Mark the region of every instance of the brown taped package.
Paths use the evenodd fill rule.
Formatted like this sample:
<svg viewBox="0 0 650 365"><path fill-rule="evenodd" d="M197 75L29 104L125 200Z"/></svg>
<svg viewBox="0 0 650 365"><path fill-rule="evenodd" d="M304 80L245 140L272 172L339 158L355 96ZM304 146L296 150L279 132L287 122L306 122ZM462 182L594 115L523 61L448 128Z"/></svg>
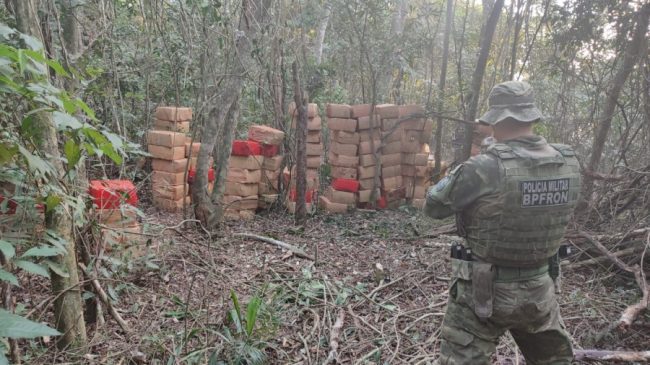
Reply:
<svg viewBox="0 0 650 365"><path fill-rule="evenodd" d="M184 172L188 162L189 161L185 158L179 159L171 161L169 160L156 159L152 159L152 169L155 171L162 171L171 173L175 173Z"/></svg>
<svg viewBox="0 0 650 365"><path fill-rule="evenodd" d="M321 144L310 143L306 143L306 155L311 156L321 156L323 153L323 145Z"/></svg>
<svg viewBox="0 0 650 365"><path fill-rule="evenodd" d="M375 166L361 167L362 166L358 167L358 178L359 180L373 178L376 174L376 168Z"/></svg>
<svg viewBox="0 0 650 365"><path fill-rule="evenodd" d="M343 131L333 131L332 136L332 141L333 141L344 144L358 144L360 141L360 137L359 133L355 132Z"/></svg>
<svg viewBox="0 0 650 365"><path fill-rule="evenodd" d="M230 167L227 172L226 181L230 182L243 183L257 183L261 181L261 170L252 170L237 168Z"/></svg>
<svg viewBox="0 0 650 365"><path fill-rule="evenodd" d="M177 185L182 184L186 181L184 172L172 173L161 171L153 171L151 180L153 184L158 184Z"/></svg>
<svg viewBox="0 0 650 365"><path fill-rule="evenodd" d="M242 183L232 182L226 181L224 195L245 196L257 195L259 187L257 183Z"/></svg>
<svg viewBox="0 0 650 365"><path fill-rule="evenodd" d="M389 167L401 164L402 159L402 155L398 153L396 154L383 154L380 158L382 166L382 168Z"/></svg>
<svg viewBox="0 0 650 365"><path fill-rule="evenodd" d="M351 114L351 109L350 105L344 104L328 104L330 103L326 104L326 114L328 117L341 118L350 118Z"/></svg>
<svg viewBox="0 0 650 365"><path fill-rule="evenodd" d="M229 168L238 168L252 170L257 170L262 168L263 163L264 159L263 156L256 156L250 155L252 156L230 156L229 161Z"/></svg>
<svg viewBox="0 0 650 365"><path fill-rule="evenodd" d="M356 180L357 178L357 168L352 167L332 166L331 169L331 176L335 178L339 178Z"/></svg>
<svg viewBox="0 0 650 365"><path fill-rule="evenodd" d="M403 175L402 174L401 165L397 165L385 167L384 168L382 164L382 178L389 178L399 176Z"/></svg>
<svg viewBox="0 0 650 365"><path fill-rule="evenodd" d="M353 132L357 130L357 119L331 118L329 118L327 123L329 130L348 131Z"/></svg>
<svg viewBox="0 0 650 365"><path fill-rule="evenodd" d="M374 166L376 163L375 158L373 154L363 154L359 156L359 166L363 167Z"/></svg>
<svg viewBox="0 0 650 365"><path fill-rule="evenodd" d="M334 166L350 167L355 168L359 165L359 156L354 156L338 155L331 151L330 151L328 156L329 158L329 163Z"/></svg>
<svg viewBox="0 0 650 365"><path fill-rule="evenodd" d="M279 130L268 126L262 125L253 125L249 127L248 136L249 139L255 141L270 145L281 145L284 139L285 133Z"/></svg>
<svg viewBox="0 0 650 365"><path fill-rule="evenodd" d="M342 204L333 202L328 199L328 198L324 196L320 196L319 199L319 206L327 212L332 213L346 213L348 209L348 205L346 204Z"/></svg>
<svg viewBox="0 0 650 365"><path fill-rule="evenodd" d="M318 130L308 131L307 136L306 142L309 143L320 143L321 141L321 134L320 129Z"/></svg>
<svg viewBox="0 0 650 365"><path fill-rule="evenodd" d="M188 121L192 119L192 109L187 107L157 107L155 111L155 118L160 120L177 122Z"/></svg>
<svg viewBox="0 0 650 365"><path fill-rule="evenodd" d="M175 147L169 147L154 145L148 145L148 151L152 156L154 158L168 160L176 160L185 158L185 149L183 146Z"/></svg>
<svg viewBox="0 0 650 365"><path fill-rule="evenodd" d="M189 205L191 203L191 199L189 196L176 200L172 200L160 197L154 195L153 198L154 206L162 210L170 212L177 212L182 211L184 203Z"/></svg>
<svg viewBox="0 0 650 365"><path fill-rule="evenodd" d="M270 157L264 157L263 160L262 168L266 170L276 170L280 169L281 166L283 161L283 156L279 155L278 156Z"/></svg>
<svg viewBox="0 0 650 365"><path fill-rule="evenodd" d="M190 122L175 122L155 119L153 128L162 131L169 131L183 133L189 133L190 129Z"/></svg>
<svg viewBox="0 0 650 365"><path fill-rule="evenodd" d="M258 195L243 196L224 195L222 199L223 204L225 205L225 209L242 210L253 210L257 209L258 205Z"/></svg>
<svg viewBox="0 0 650 365"><path fill-rule="evenodd" d="M330 151L338 155L355 156L357 156L357 151L358 153L359 146L355 144L344 144L336 142L332 142L330 146Z"/></svg>
<svg viewBox="0 0 650 365"><path fill-rule="evenodd" d="M374 143L374 152L373 149L373 141L361 142L360 143L358 149L359 147L359 155L370 154L371 154L379 149L381 145L381 141L379 140L375 140Z"/></svg>
<svg viewBox="0 0 650 365"><path fill-rule="evenodd" d="M375 112L383 118L398 118L399 116L399 108L397 105L389 104L381 104L375 106Z"/></svg>
<svg viewBox="0 0 650 365"><path fill-rule="evenodd" d="M175 185L159 184L152 184L152 193L154 197L163 198L173 200L180 200L189 193L189 186L186 184Z"/></svg>
<svg viewBox="0 0 650 365"><path fill-rule="evenodd" d="M324 191L324 196L328 198L331 202L343 204L352 205L356 204L356 194L354 193L334 190L333 188L329 187Z"/></svg>
<svg viewBox="0 0 650 365"><path fill-rule="evenodd" d="M175 147L184 146L187 138L185 134L181 133L166 131L151 130L147 132L147 144L151 145L155 145L169 147Z"/></svg>

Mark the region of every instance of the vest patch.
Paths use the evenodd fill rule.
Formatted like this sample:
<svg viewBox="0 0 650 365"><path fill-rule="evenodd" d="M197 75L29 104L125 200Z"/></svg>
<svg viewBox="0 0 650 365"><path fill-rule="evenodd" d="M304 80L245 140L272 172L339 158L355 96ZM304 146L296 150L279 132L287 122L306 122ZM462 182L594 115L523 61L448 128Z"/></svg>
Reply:
<svg viewBox="0 0 650 365"><path fill-rule="evenodd" d="M569 203L569 197L570 183L568 178L561 179L524 181L520 182L521 202L521 207L553 206L560 205L565 205Z"/></svg>

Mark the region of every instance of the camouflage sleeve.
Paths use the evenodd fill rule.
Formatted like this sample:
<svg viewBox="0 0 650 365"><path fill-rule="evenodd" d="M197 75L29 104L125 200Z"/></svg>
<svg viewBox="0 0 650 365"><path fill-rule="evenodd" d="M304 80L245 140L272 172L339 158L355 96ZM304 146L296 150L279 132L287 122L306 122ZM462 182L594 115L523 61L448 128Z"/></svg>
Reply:
<svg viewBox="0 0 650 365"><path fill-rule="evenodd" d="M499 173L497 159L490 155L480 155L474 157L452 170L449 175L441 180L427 192L425 208L425 214L436 219L442 219L464 210L481 197L496 192L499 182Z"/></svg>

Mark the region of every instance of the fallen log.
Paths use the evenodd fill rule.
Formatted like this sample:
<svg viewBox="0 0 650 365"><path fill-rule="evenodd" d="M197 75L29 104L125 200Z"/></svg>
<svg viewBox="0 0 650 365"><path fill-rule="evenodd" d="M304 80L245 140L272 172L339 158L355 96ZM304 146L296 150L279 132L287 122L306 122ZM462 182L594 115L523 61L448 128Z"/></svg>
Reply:
<svg viewBox="0 0 650 365"><path fill-rule="evenodd" d="M602 263L611 259L607 256L601 256L576 262L564 264L563 260L563 267L568 269L572 269L584 266L592 265ZM624 249L611 254L616 257L621 257L641 252L646 248L643 246L638 246Z"/></svg>
<svg viewBox="0 0 650 365"><path fill-rule="evenodd" d="M642 351L638 352L630 351L615 351L603 350L589 349L587 350L574 350L574 360L579 361L585 361L589 360L594 361L602 361L641 362L645 362L650 361L650 351Z"/></svg>
<svg viewBox="0 0 650 365"><path fill-rule="evenodd" d="M235 237L241 237L253 239L261 241L267 243L272 244L285 249L291 252L297 256L303 258L313 261L316 259L301 249L290 244L268 237L247 233L236 233L232 235Z"/></svg>
<svg viewBox="0 0 650 365"><path fill-rule="evenodd" d="M331 363L338 363L338 352L339 340L342 327L344 322L345 316L345 311L341 308L338 313L336 321L332 327L330 334L330 341L329 339L330 347L330 351L324 365Z"/></svg>

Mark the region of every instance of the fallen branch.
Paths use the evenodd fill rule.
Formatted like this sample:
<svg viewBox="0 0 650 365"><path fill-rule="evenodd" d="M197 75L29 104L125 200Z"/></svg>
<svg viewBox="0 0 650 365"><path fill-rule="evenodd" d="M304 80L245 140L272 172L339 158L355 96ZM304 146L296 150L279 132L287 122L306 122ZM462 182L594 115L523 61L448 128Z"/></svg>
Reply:
<svg viewBox="0 0 650 365"><path fill-rule="evenodd" d="M88 272L86 266L82 263L78 263L78 265L89 278L90 281L100 299L107 307L111 315L126 334L131 332L126 321L122 318L113 305L108 296L101 286L98 280L94 276L91 272Z"/></svg>
<svg viewBox="0 0 650 365"><path fill-rule="evenodd" d="M619 327L623 329L629 328L634 321L641 313L647 309L650 302L648 285L647 284L645 274L642 268L643 266L643 259L645 255L645 250L642 256L640 265L635 265L632 267L622 261L608 250L605 246L586 232L580 232L580 235L585 238L617 265L621 270L634 274L635 279L642 293L642 297L639 302L626 308L623 312L618 322ZM646 248L650 245L650 232L647 237Z"/></svg>
<svg viewBox="0 0 650 365"><path fill-rule="evenodd" d="M632 362L636 361L641 362L645 362L650 360L650 351L632 352L634 351L619 351L599 350L595 350L574 350L574 360L581 361L591 360L594 361L619 361Z"/></svg>
<svg viewBox="0 0 650 365"><path fill-rule="evenodd" d="M312 256L307 254L305 251L290 244L271 238L248 233L236 233L232 235L235 237L243 237L258 240L267 243L275 245L285 249L291 252L297 256L303 258L313 261L316 260Z"/></svg>
<svg viewBox="0 0 650 365"><path fill-rule="evenodd" d="M336 321L332 327L330 334L330 341L329 339L330 347L330 351L327 358L323 364L335 363L339 362L338 361L338 355L339 339L342 327L344 322L345 316L345 311L341 308L338 313Z"/></svg>
<svg viewBox="0 0 650 365"><path fill-rule="evenodd" d="M563 268L572 269L580 267L585 266L602 263L611 259L607 256L600 256L595 258L587 259L582 261L578 261L573 263L569 263L563 264ZM621 257L641 252L646 248L643 246L639 246L635 247L632 247L618 251L611 254L616 257Z"/></svg>

